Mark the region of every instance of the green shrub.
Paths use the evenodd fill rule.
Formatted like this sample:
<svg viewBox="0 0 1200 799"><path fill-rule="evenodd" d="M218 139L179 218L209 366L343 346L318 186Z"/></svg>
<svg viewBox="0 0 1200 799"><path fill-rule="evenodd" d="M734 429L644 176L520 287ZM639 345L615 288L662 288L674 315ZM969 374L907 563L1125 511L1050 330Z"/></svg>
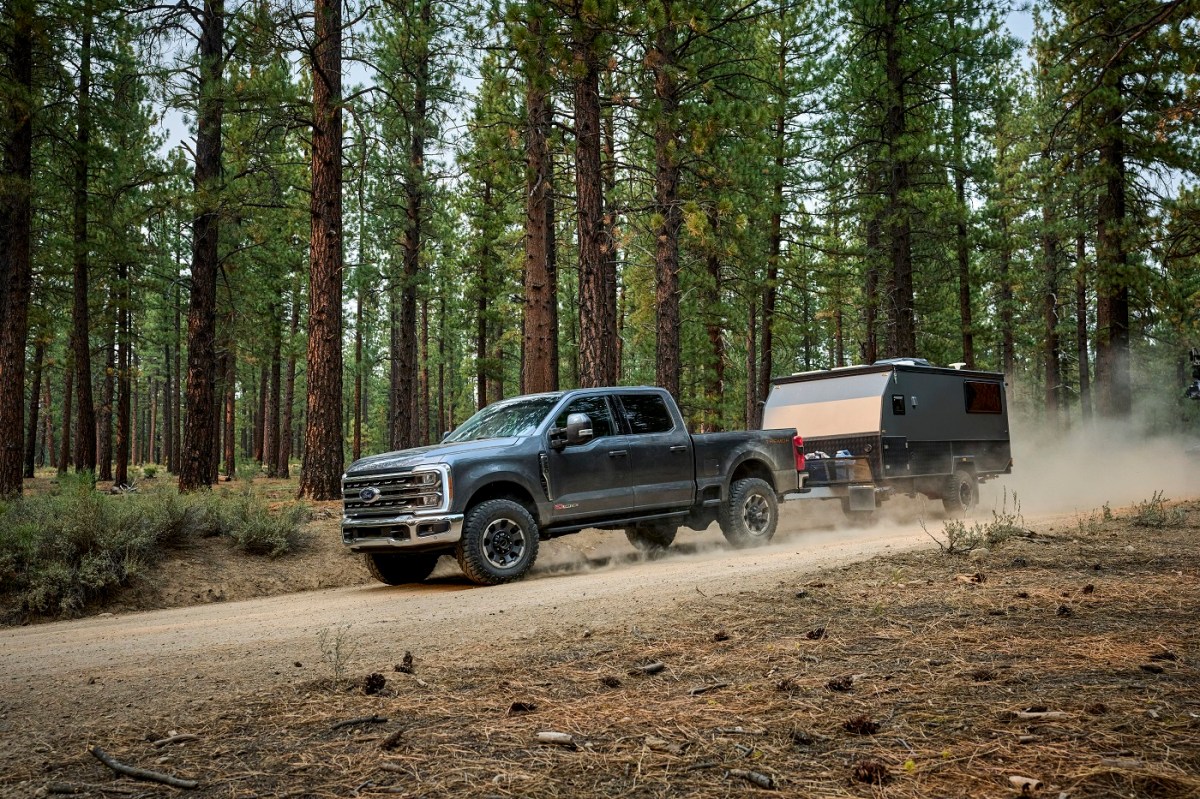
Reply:
<svg viewBox="0 0 1200 799"><path fill-rule="evenodd" d="M22 498L0 507L0 594L16 595L22 613L73 616L151 571L166 551L200 537L226 536L244 553L277 556L302 548L305 540L300 529L309 512L297 503L274 512L265 501L248 492L234 495L205 492L180 496L173 488L115 495L95 492L93 477L86 475L61 475L56 489L49 494Z"/></svg>
<svg viewBox="0 0 1200 799"><path fill-rule="evenodd" d="M992 511L992 520L986 523L976 522L969 526L962 519L950 519L945 522L941 539L929 534L945 554L963 554L979 548L995 549L1002 545L1015 535L1026 532L1018 498L1014 491L1012 496L1013 506L1011 512L1008 507L1008 492L1005 488L1001 507Z"/></svg>
<svg viewBox="0 0 1200 799"><path fill-rule="evenodd" d="M142 473L144 478L152 480L156 478L158 467L154 464L146 464L142 466Z"/></svg>
<svg viewBox="0 0 1200 799"><path fill-rule="evenodd" d="M1135 504L1132 519L1133 525L1154 528L1181 527L1186 521L1186 512L1181 508L1167 508L1168 501L1161 490L1155 492L1150 499Z"/></svg>

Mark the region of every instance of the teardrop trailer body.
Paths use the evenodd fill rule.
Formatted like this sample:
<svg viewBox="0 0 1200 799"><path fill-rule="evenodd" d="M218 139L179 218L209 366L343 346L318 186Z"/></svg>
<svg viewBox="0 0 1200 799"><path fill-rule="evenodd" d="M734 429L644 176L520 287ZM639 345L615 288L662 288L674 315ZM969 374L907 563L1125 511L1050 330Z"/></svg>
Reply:
<svg viewBox="0 0 1200 799"><path fill-rule="evenodd" d="M1005 378L1002 373L935 367L920 359L903 359L866 365L802 373L773 379L763 414L763 428L794 427L804 441L806 476L796 498L839 500L850 518L866 519L880 503L896 493L940 499L948 512L961 512L977 504L979 482L1012 472Z"/></svg>

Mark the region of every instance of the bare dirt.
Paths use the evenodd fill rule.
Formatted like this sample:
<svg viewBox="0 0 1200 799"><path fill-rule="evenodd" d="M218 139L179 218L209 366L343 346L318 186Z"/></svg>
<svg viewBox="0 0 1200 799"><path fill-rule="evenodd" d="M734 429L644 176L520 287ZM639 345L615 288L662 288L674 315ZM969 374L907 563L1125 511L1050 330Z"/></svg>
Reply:
<svg viewBox="0 0 1200 799"><path fill-rule="evenodd" d="M98 745L123 762L197 780L201 796L732 796L767 790L806 796L1017 796L1013 776L1042 784L1026 792L1052 796L1200 796L1200 590L1200 504L1177 504L1162 528L1136 525L1132 510L1088 508L1026 514L1028 532L975 559L941 554L920 524L940 534L941 516L919 502L896 501L891 519L867 530L846 530L829 507L789 503L777 543L756 551L728 551L715 530L681 535L677 553L657 561L635 558L620 534L589 532L546 543L534 574L520 584L476 589L447 563L424 585L393 588L369 583L364 570L336 546L336 521L318 518L307 554L275 561L227 560L218 549L180 552L166 581L125 598L129 606L190 605L0 630L0 796L70 789L93 795L158 796L173 789L116 777L87 752ZM318 587L318 580L343 587L235 601L241 596ZM176 733L197 737L155 747L152 742ZM561 732L560 743L538 741L543 732Z"/></svg>

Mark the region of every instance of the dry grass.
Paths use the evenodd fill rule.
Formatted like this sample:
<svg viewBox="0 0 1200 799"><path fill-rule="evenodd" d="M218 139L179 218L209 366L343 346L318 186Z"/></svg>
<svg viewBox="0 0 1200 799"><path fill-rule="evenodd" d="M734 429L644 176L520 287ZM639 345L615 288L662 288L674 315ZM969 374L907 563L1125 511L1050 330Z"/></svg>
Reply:
<svg viewBox="0 0 1200 799"><path fill-rule="evenodd" d="M697 599L668 618L632 618L626 627L544 636L519 648L497 644L484 651L416 653L413 675L397 672L391 663L359 664L349 692L318 681L251 695L222 697L218 708L184 731L201 738L163 752L146 741L168 732L168 710L153 729L140 722L79 722L70 729L38 733L57 759L8 765L0 790L19 791L53 782L121 785L143 795L161 795L167 789L114 780L84 749L98 743L119 759L202 780L201 797L340 797L390 794L427 797L730 796L768 790L791 796L988 797L1020 795L1010 776L1041 780L1039 795L1081 797L1200 797L1200 682L1197 678L1200 555L1195 546L1200 507L1192 503L1182 526L1146 529L1121 518L1015 538L980 564L930 551L873 561L826 574L804 575L772 592ZM371 671L387 677L382 693L366 696L360 686ZM543 730L570 734L574 746L538 743ZM388 721L333 728L339 721L376 714ZM637 667L660 661L666 668L648 676ZM1020 718L1018 712L1053 712L1049 718ZM958 580L965 573L980 573L983 582Z"/></svg>

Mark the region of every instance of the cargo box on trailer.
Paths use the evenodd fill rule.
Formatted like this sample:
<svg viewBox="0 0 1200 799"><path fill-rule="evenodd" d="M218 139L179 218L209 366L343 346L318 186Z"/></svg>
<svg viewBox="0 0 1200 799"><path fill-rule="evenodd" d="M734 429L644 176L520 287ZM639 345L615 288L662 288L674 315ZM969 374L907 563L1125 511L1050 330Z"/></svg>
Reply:
<svg viewBox="0 0 1200 799"><path fill-rule="evenodd" d="M920 359L899 359L866 365L803 373L773 379L763 413L763 428L794 427L805 442L807 477L801 495L807 498L841 500L844 511L853 518L866 516L894 492L940 499L949 513L970 509L978 499L977 483L1012 471L1004 376L999 373L932 366Z"/></svg>

